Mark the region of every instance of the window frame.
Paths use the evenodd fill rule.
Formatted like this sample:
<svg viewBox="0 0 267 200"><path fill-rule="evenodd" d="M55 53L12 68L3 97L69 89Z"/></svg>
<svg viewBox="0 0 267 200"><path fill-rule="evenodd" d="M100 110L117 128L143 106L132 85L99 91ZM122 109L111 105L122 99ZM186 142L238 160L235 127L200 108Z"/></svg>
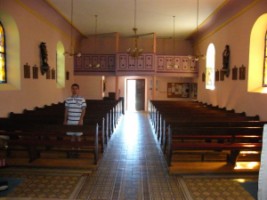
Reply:
<svg viewBox="0 0 267 200"><path fill-rule="evenodd" d="M267 87L267 29L265 33L264 49L263 64L263 76L262 85L263 87Z"/></svg>
<svg viewBox="0 0 267 200"><path fill-rule="evenodd" d="M3 31L3 42L4 40L3 45L3 51L0 50L0 55L3 55L4 64L3 69L4 67L4 71L5 77L4 75L4 80L1 81L0 79L0 84L4 84L7 83L7 66L6 51L6 36L4 27L1 21L0 22L0 26Z"/></svg>
<svg viewBox="0 0 267 200"><path fill-rule="evenodd" d="M212 43L211 42L208 46L206 53L207 56L206 57L205 71L206 75L205 85L205 89L211 90L215 90L216 86L215 85L215 66L216 52L215 45Z"/></svg>

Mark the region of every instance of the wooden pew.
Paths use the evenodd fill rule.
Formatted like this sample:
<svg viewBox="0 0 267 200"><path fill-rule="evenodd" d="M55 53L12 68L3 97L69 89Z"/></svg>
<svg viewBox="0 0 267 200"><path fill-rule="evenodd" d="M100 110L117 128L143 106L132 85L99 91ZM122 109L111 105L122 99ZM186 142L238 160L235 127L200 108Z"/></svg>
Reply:
<svg viewBox="0 0 267 200"><path fill-rule="evenodd" d="M168 126L175 127L196 127L194 128L201 127L215 127L213 128L220 127L258 127L262 128L267 122L265 121L249 121L251 120L243 121L235 121L231 120L227 121L226 120L222 121L214 121L211 119L204 121L205 120L195 121L181 121L173 119L165 119L167 120L163 120L162 125L160 131L160 135L161 133L159 140L161 147L164 153L166 152L166 148L168 137Z"/></svg>
<svg viewBox="0 0 267 200"><path fill-rule="evenodd" d="M1 134L5 135L7 130L12 138L17 138L18 130L24 133L29 132L33 132L37 131L35 127L43 127L43 130L47 130L45 127L51 127L55 128L59 127L65 127L62 125L64 116L64 103L60 103L58 104L49 106L45 106L31 110L26 110L22 113L10 113L9 118L0 118L0 128ZM87 126L92 127L98 124L98 146L102 153L104 152L110 138L122 113L122 101L120 101L87 100L87 108L88 110L84 120L84 125ZM58 143L59 147L63 145L69 146L68 141L64 141L64 143ZM34 154L35 150L29 154L31 158L29 159L31 160L35 157ZM30 141L28 140L29 145L34 143L35 137ZM25 143L25 141L11 141L16 143L20 142ZM38 133L34 135L43 134L45 133ZM76 145L86 145L80 143ZM64 128L62 133L64 136ZM51 131L49 129L46 133Z"/></svg>
<svg viewBox="0 0 267 200"><path fill-rule="evenodd" d="M103 153L107 145L108 141L112 134L122 113L122 107L121 109L122 102L121 100L117 101L111 100L106 101L100 100L86 100L87 104L87 109L86 114L84 118L84 125L93 125L97 123L99 126L99 141L101 144ZM55 124L59 125L63 123L64 115L64 103L54 105L41 107L42 108L36 108L33 110L26 110L22 113L10 113L9 118L15 124L25 124L29 123L40 124Z"/></svg>
<svg viewBox="0 0 267 200"><path fill-rule="evenodd" d="M233 110L229 111L216 107L208 107L198 102L192 101L151 101L149 105L150 116L151 122L154 128L154 131L158 140L159 140L160 144L165 151L164 146L166 142L166 131L168 124L174 123L178 123L182 126L201 126L205 124L205 122L214 122L218 123L222 121L221 126L225 126L224 125L229 126L228 122L236 122L240 121L244 122L249 121L259 121L258 116L247 116L243 113L235 113Z"/></svg>
<svg viewBox="0 0 267 200"><path fill-rule="evenodd" d="M263 127L188 127L172 126L168 125L168 138L166 154L167 161L169 166L171 166L172 159L172 155L182 150L195 151L207 150L216 151L220 151L229 150L230 152L227 159L227 163L235 164L238 157L240 151L244 150L249 151L260 151L262 147L261 141L262 137Z"/></svg>
<svg viewBox="0 0 267 200"><path fill-rule="evenodd" d="M98 147L99 129L98 124L93 126L83 125L85 126L63 125L47 125L43 126L39 125L34 125L30 126L26 125L23 127L17 127L12 130L0 130L0 135L8 136L7 145L8 145L7 152L8 152L7 156L11 154L13 150L14 151L23 150L28 152L29 158L29 163L41 157L40 156L41 152L50 151L62 151L67 152L90 153L94 155L94 163L97 164L99 156L99 145ZM71 136L66 135L67 132L83 132L83 135L81 137L81 141L71 141Z"/></svg>
<svg viewBox="0 0 267 200"><path fill-rule="evenodd" d="M156 136L161 146L163 152L166 156L168 164L171 165L173 151L175 154L182 151L189 151L193 152L204 151L224 151L226 150L232 152L228 155L227 162L234 164L240 151L241 150L260 150L261 148L262 127L267 122L260 121L258 116L248 116L244 113L237 113L233 110L227 110L223 108L205 105L199 102L187 101L151 101L149 104L149 116ZM238 131L232 127L237 127L241 130L234 140L230 130L230 132L222 134L220 131L216 133L217 129L227 130L231 128L233 134L235 130ZM208 135L209 131L201 134L200 129L204 130L207 126L214 133ZM246 130L250 130L248 135L245 134ZM191 131L180 132L181 130L189 130ZM253 136L252 128L256 132ZM229 143L230 141L235 143Z"/></svg>

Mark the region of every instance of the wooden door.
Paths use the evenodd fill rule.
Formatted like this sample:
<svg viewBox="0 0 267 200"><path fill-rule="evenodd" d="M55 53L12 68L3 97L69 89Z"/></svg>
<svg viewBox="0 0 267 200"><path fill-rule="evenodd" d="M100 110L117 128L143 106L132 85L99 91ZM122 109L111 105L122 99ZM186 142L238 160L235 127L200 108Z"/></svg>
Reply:
<svg viewBox="0 0 267 200"><path fill-rule="evenodd" d="M138 111L145 110L145 79L136 79L136 110Z"/></svg>

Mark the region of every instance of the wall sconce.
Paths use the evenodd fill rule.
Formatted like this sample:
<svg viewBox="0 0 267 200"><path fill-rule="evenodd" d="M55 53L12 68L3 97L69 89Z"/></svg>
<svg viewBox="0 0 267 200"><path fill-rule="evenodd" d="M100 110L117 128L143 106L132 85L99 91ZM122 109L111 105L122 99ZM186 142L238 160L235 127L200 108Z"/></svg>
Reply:
<svg viewBox="0 0 267 200"><path fill-rule="evenodd" d="M197 43L196 50L197 50L197 54L194 56L190 55L187 57L191 60L195 60L193 61L197 62L201 59L205 60L203 59L205 59L205 55L201 54L199 50L198 44ZM196 6L197 8L196 13L197 11L196 26L196 36L198 35L199 29L199 6L200 8L199 4L199 0L197 0L197 6Z"/></svg>
<svg viewBox="0 0 267 200"><path fill-rule="evenodd" d="M142 54L143 50L143 49L138 47L138 42L139 36L137 34L137 29L138 31L136 24L136 17L137 9L136 0L134 2L134 26L132 30L133 30L134 34L134 47L130 48L127 49L127 53L130 54L128 55L134 58L137 58Z"/></svg>

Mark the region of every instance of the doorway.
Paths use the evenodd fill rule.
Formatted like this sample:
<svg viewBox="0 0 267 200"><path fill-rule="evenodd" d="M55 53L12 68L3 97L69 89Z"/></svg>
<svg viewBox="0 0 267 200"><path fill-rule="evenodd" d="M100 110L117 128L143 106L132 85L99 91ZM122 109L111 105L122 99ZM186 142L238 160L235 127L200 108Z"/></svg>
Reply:
<svg viewBox="0 0 267 200"><path fill-rule="evenodd" d="M145 110L145 79L127 79L126 84L126 92L127 96L126 97L126 106L127 111L140 111Z"/></svg>

